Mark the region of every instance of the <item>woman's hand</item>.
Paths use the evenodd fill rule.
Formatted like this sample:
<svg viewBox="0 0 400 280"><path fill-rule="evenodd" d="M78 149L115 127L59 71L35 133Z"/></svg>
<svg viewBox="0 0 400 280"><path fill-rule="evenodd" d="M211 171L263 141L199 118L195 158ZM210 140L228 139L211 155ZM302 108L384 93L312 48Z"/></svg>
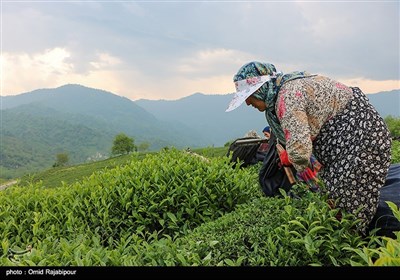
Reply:
<svg viewBox="0 0 400 280"><path fill-rule="evenodd" d="M283 166L287 166L287 167L292 165L288 158L288 156L287 151L283 149L283 150L280 151L278 150L280 161Z"/></svg>
<svg viewBox="0 0 400 280"><path fill-rule="evenodd" d="M311 191L318 192L320 187L320 181L318 177L317 176L317 171L313 170L311 170L308 166L304 171L295 173L298 180L303 182L307 184Z"/></svg>
<svg viewBox="0 0 400 280"><path fill-rule="evenodd" d="M322 164L312 155L311 154L310 161L311 165L314 171L317 173L321 170L322 166Z"/></svg>

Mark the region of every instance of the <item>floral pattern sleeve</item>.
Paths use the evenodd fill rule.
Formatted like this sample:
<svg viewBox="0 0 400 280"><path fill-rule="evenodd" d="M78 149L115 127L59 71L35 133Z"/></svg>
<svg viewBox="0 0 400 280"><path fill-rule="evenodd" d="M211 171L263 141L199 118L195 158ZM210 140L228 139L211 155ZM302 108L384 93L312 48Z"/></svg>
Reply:
<svg viewBox="0 0 400 280"><path fill-rule="evenodd" d="M344 85L332 79L318 75L312 77L293 80L288 82L283 85L278 94L276 105L277 116L281 124L286 140L286 147L289 158L296 170L300 172L310 165L309 161L313 150L313 141L318 135L325 122L332 118L345 108L346 105L353 95L351 89Z"/></svg>
<svg viewBox="0 0 400 280"><path fill-rule="evenodd" d="M276 108L277 115L285 135L286 143L286 149L290 160L297 171L301 172L309 166L309 162L312 152L312 144L309 126L308 123L308 117L306 112L307 108L306 96L300 89L292 91L284 89L279 92Z"/></svg>

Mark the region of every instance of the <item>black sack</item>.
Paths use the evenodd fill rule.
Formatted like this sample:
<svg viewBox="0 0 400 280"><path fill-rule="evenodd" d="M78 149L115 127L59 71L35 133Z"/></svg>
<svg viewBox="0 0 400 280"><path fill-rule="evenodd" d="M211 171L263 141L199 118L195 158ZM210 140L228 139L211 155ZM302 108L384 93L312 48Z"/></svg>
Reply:
<svg viewBox="0 0 400 280"><path fill-rule="evenodd" d="M241 162L239 167L246 167L250 165L256 164L259 160L258 150L260 145L263 140L259 138L253 137L242 137L244 138L239 138L234 141L230 146L227 153L228 158L232 152L232 156L230 161L234 163L234 168L237 162Z"/></svg>
<svg viewBox="0 0 400 280"><path fill-rule="evenodd" d="M259 171L259 183L264 194L269 197L275 196L280 194L279 189L281 188L288 192L289 192L292 186L286 174L283 166L280 166L280 161L278 153L276 146L276 138L272 133L269 143L269 148L264 158L262 166ZM293 174L296 174L296 171L292 165L290 168Z"/></svg>

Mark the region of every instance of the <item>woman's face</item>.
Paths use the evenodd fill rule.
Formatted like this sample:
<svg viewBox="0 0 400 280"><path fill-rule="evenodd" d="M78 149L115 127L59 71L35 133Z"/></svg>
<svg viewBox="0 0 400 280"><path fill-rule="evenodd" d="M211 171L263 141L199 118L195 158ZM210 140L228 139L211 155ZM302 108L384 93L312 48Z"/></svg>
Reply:
<svg viewBox="0 0 400 280"><path fill-rule="evenodd" d="M246 100L246 102L247 106L251 105L255 108L259 110L260 112L264 112L266 110L266 106L265 102L256 98L255 96L251 95Z"/></svg>

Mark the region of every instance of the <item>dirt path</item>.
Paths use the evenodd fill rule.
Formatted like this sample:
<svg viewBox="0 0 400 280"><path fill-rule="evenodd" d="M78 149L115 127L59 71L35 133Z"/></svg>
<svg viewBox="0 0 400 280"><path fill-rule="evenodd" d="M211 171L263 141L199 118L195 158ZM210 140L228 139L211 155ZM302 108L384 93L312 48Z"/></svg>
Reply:
<svg viewBox="0 0 400 280"><path fill-rule="evenodd" d="M13 181L8 182L2 185L0 185L0 191L6 189L8 187L13 185L17 183L17 180L13 180Z"/></svg>

